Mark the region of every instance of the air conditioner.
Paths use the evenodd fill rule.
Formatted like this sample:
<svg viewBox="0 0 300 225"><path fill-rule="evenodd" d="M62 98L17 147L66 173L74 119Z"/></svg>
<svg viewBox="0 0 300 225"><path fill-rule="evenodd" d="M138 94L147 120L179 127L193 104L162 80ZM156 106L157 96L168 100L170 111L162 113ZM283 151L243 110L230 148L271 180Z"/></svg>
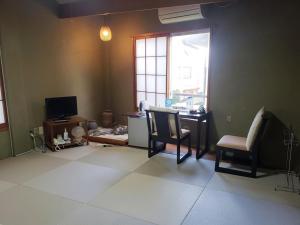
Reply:
<svg viewBox="0 0 300 225"><path fill-rule="evenodd" d="M166 24L182 22L187 21L202 19L204 18L201 11L201 7L200 4L195 4L191 5L187 5L171 7L160 8L158 9L158 13L159 19L162 24Z"/></svg>

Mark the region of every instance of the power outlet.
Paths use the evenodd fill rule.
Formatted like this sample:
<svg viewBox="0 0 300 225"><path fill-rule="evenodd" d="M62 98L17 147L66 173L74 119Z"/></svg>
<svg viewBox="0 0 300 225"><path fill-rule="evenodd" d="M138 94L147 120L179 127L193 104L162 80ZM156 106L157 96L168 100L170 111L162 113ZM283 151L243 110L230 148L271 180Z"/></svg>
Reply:
<svg viewBox="0 0 300 225"><path fill-rule="evenodd" d="M39 128L37 127L32 129L34 130L33 131L34 135L38 135L39 133Z"/></svg>
<svg viewBox="0 0 300 225"><path fill-rule="evenodd" d="M231 123L232 119L231 115L227 115L226 117L226 121L229 123Z"/></svg>
<svg viewBox="0 0 300 225"><path fill-rule="evenodd" d="M40 135L44 135L44 131L43 126L42 126L38 127L39 136Z"/></svg>
<svg viewBox="0 0 300 225"><path fill-rule="evenodd" d="M36 135L43 135L44 134L43 127L41 126L39 127L33 128L33 133Z"/></svg>

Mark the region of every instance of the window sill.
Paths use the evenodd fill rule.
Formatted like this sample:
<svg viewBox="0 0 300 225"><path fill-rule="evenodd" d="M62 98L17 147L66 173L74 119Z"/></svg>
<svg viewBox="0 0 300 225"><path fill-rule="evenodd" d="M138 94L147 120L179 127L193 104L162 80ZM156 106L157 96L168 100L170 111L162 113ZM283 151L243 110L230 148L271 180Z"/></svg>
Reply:
<svg viewBox="0 0 300 225"><path fill-rule="evenodd" d="M3 132L8 131L8 125L0 125L0 132Z"/></svg>

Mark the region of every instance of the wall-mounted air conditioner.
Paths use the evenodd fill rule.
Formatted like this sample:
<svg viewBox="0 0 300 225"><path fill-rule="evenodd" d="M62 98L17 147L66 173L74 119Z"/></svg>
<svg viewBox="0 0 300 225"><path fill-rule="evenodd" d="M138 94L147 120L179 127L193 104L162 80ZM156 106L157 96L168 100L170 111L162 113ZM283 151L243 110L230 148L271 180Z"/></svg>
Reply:
<svg viewBox="0 0 300 225"><path fill-rule="evenodd" d="M202 19L204 18L201 11L201 7L200 4L195 4L191 5L187 5L171 7L161 8L158 9L158 14L160 22L163 24L177 23L179 22L195 20Z"/></svg>

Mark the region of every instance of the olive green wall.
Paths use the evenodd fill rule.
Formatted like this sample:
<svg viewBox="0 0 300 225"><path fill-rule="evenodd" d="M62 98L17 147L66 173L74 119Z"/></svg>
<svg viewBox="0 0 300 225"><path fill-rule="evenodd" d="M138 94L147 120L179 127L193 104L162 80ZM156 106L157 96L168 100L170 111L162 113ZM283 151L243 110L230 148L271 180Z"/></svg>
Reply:
<svg viewBox="0 0 300 225"><path fill-rule="evenodd" d="M7 158L5 157L11 156L11 150L10 145L9 132L0 132L0 159Z"/></svg>
<svg viewBox="0 0 300 225"><path fill-rule="evenodd" d="M300 96L299 79L299 23L297 1L273 1L269 0L251 1L242 0L227 7L210 6L203 9L208 21L187 22L173 25L163 25L159 23L156 10L144 12L138 12L112 16L110 22L114 38L110 44L110 59L111 106L118 119L123 120L122 114L133 110L134 105L133 94L133 80L132 35L155 32L171 32L201 28L207 23L212 26L212 34L210 72L210 108L213 113L212 143L215 143L222 135L227 134L246 136L253 118L260 107L264 106L279 119L274 122L283 125L293 124L298 136L300 136L300 108L298 103ZM284 163L284 146L282 146L282 126L275 133L269 135L268 140L260 154L264 165L274 167L282 167ZM232 122L228 123L226 119L227 114L232 116Z"/></svg>
<svg viewBox="0 0 300 225"><path fill-rule="evenodd" d="M267 140L262 147L261 156L264 165L274 167L283 167L284 147L282 143L282 129L289 124L293 125L297 135L300 136L300 108L298 102L300 95L299 82L300 42L298 16L299 2L291 0L286 1L278 0L241 0L227 7L209 6L203 9L208 20L189 22L163 26L158 20L156 10L115 15L107 17L113 31L113 41L104 44L98 40L98 30L102 20L101 16L86 17L62 20L56 17L56 5L47 0L0 0L0 31L6 79L8 104L15 150L19 154L32 148L28 132L32 127L40 126L44 117L43 101L45 97L68 95L78 95L79 113L85 117L98 119L103 108L112 108L117 119L126 121L122 114L134 109L132 41L133 35L151 32L172 32L197 29L211 25L212 31L210 74L210 108L213 113L212 143L225 134L245 136L255 114L260 107L264 106L276 116ZM0 133L0 157L8 155L9 142L8 133ZM232 123L226 122L226 115L232 115Z"/></svg>
<svg viewBox="0 0 300 225"><path fill-rule="evenodd" d="M32 146L28 131L34 127L41 126L44 119L44 97L77 95L79 114L90 119L99 119L103 106L103 79L102 46L98 36L99 25L102 21L102 17L88 17L62 20L57 18L55 1L35 0L26 0L22 1L12 0L1 0L0 15L1 46L3 55L3 59L7 90L7 98L15 153L18 154L31 150ZM8 155L6 150L9 139L7 133L0 133L0 156Z"/></svg>

